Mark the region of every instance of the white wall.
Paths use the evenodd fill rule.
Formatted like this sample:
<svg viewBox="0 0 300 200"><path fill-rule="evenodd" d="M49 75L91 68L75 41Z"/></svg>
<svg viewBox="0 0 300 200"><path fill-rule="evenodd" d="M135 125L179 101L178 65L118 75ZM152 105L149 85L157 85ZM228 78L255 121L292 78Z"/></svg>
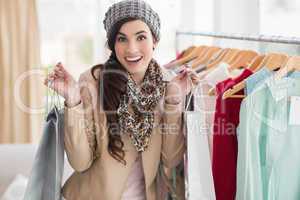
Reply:
<svg viewBox="0 0 300 200"><path fill-rule="evenodd" d="M267 1L262 1L260 7L260 18L261 16L260 25L260 30L262 34L271 35L280 35L290 37L300 37L300 26L294 25L297 24L300 18L300 0L269 0ZM300 55L300 49L299 45L283 44L269 43L265 43L261 45L261 49L266 52L272 51L286 53L290 55Z"/></svg>
<svg viewBox="0 0 300 200"><path fill-rule="evenodd" d="M214 30L217 32L233 33L250 34L259 34L260 30L260 17L259 0L225 0L227 1L221 0L214 0ZM220 45L228 47L235 47L257 49L259 45L255 42L246 42L234 40L223 40L218 42Z"/></svg>
<svg viewBox="0 0 300 200"><path fill-rule="evenodd" d="M177 29L184 31L208 31L230 33L253 34L259 34L260 30L260 15L259 0L251 0L253 1L245 0L215 0L211 1L197 0L182 0L180 25ZM257 42L232 40L224 39L216 39L211 37L195 36L196 37L188 36L180 36L178 42L178 48L181 50L186 48L191 45L199 45L203 44L214 45L225 47L241 48L258 50L259 46Z"/></svg>
<svg viewBox="0 0 300 200"><path fill-rule="evenodd" d="M214 7L213 5L214 1L196 0L191 0L187 1L185 0L181 0L181 11L180 26L178 26L177 30L182 31L191 31L195 32L200 31L213 31L214 18L213 11ZM213 38L209 37L193 36L186 36L180 35L178 40L178 49L181 50L186 48L192 45L212 45Z"/></svg>

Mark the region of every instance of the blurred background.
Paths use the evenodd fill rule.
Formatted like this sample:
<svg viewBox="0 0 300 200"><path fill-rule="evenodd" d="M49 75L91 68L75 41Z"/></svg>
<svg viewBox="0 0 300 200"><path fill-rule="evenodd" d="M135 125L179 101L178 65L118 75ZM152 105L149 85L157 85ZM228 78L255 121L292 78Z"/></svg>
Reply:
<svg viewBox="0 0 300 200"><path fill-rule="evenodd" d="M105 31L102 23L105 12L111 4L118 1L112 0L0 0L0 85L1 89L0 108L1 113L0 152L0 168L3 173L15 175L22 168L29 166L34 155L34 151L42 133L44 120L54 95L43 84L43 80L57 62L62 62L69 72L77 79L81 73L96 64L105 62L109 54L106 44ZM257 35L260 34L281 36L300 37L300 27L298 23L300 16L300 0L213 0L209 1L201 0L145 0L159 13L162 23L161 40L155 53L155 57L161 65L167 63L175 58L176 53L192 45L212 44L227 47L245 48L254 49L260 52L282 52L292 55L300 55L300 48L296 45L292 45L256 42L237 41L198 36L176 36L176 31L206 31ZM0 195L7 186L0 175ZM29 164L18 165L27 161ZM7 162L10 158L13 162Z"/></svg>

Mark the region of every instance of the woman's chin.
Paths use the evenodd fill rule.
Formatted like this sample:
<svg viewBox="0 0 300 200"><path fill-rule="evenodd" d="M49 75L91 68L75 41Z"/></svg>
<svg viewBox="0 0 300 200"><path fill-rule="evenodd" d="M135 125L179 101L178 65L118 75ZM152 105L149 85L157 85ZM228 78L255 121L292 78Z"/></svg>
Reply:
<svg viewBox="0 0 300 200"><path fill-rule="evenodd" d="M144 71L145 66L140 64L127 64L126 68L129 73L134 74L138 73L139 74L145 71L145 69Z"/></svg>

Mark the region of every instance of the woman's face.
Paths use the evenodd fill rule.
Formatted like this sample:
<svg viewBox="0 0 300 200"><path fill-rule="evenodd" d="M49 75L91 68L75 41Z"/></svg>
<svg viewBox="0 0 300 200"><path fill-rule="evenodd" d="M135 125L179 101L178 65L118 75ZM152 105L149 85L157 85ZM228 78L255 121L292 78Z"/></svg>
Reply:
<svg viewBox="0 0 300 200"><path fill-rule="evenodd" d="M156 44L152 35L151 31L147 25L143 21L139 20L133 20L135 21L130 21L123 24L120 29L116 36L115 49L116 56L120 63L121 63L137 82L141 82L144 76L148 66L152 58L153 54L153 48L155 48Z"/></svg>

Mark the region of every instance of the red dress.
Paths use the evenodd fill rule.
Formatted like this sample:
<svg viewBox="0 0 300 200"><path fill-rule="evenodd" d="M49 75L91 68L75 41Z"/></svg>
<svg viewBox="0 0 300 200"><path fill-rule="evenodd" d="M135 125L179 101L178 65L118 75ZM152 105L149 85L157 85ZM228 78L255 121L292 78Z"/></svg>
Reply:
<svg viewBox="0 0 300 200"><path fill-rule="evenodd" d="M212 168L215 188L216 196L216 200L234 200L236 191L236 178L237 156L237 145L236 128L239 122L239 114L242 98L228 98L224 100L222 98L223 93L227 90L235 85L245 79L253 73L249 70L245 69L240 76L234 79L231 78L217 84L216 89L217 98L216 99L216 108L214 120L213 135L213 155ZM237 94L243 94L243 91L241 91Z"/></svg>

